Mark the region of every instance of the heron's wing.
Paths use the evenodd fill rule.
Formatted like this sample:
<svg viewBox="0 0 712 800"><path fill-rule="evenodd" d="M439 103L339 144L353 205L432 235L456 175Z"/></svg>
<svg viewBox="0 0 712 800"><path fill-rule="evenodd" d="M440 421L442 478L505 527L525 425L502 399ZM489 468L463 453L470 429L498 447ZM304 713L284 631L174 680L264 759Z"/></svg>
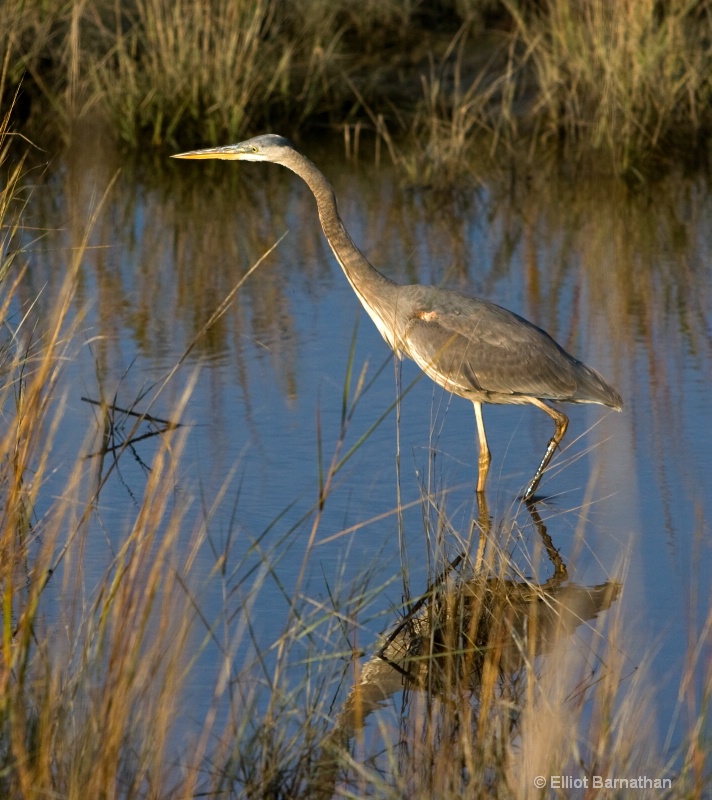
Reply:
<svg viewBox="0 0 712 800"><path fill-rule="evenodd" d="M435 382L456 393L480 392L486 395L527 396L554 400L572 397L578 385L572 367L576 362L557 345L545 332L505 309L483 301L474 304L463 313L434 310L419 312L408 321L405 339L407 353Z"/></svg>

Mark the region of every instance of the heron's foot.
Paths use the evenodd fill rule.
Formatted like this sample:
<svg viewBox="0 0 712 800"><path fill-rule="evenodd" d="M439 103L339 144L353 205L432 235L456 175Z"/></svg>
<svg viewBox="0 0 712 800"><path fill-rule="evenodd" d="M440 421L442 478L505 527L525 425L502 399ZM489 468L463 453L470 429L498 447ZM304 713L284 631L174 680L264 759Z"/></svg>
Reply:
<svg viewBox="0 0 712 800"><path fill-rule="evenodd" d="M525 502L529 502L533 499L541 479L544 470L540 467L540 468L535 475L528 485L522 497Z"/></svg>
<svg viewBox="0 0 712 800"><path fill-rule="evenodd" d="M548 505L553 502L556 495L534 492L530 495L523 493L517 497L517 500L526 505L529 510L535 509L538 504Z"/></svg>
<svg viewBox="0 0 712 800"><path fill-rule="evenodd" d="M535 483L531 483L520 498L526 503L530 503L535 502L543 498L539 496L535 495L536 490L538 486L538 481Z"/></svg>
<svg viewBox="0 0 712 800"><path fill-rule="evenodd" d="M540 494L536 494L539 485L544 473L544 468L540 468L530 482L521 498L526 504L534 503L542 500L546 500L547 496Z"/></svg>

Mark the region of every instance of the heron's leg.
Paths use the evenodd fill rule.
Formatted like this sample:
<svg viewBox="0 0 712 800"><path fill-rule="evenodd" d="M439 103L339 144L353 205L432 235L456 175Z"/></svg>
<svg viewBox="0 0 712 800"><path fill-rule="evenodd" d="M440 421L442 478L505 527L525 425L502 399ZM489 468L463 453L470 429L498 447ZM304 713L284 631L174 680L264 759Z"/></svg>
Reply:
<svg viewBox="0 0 712 800"><path fill-rule="evenodd" d="M530 500L537 488L544 471L547 467L556 449L565 435L568 425L568 417L561 412L536 399L529 401L534 405L547 413L555 421L555 432L548 445L543 458L534 476L530 482L524 494L524 500Z"/></svg>
<svg viewBox="0 0 712 800"><path fill-rule="evenodd" d="M478 402L473 402L476 418L479 443L479 465L477 491L479 493L484 491L491 459L491 455L488 446L486 437L483 417L482 412L482 404Z"/></svg>

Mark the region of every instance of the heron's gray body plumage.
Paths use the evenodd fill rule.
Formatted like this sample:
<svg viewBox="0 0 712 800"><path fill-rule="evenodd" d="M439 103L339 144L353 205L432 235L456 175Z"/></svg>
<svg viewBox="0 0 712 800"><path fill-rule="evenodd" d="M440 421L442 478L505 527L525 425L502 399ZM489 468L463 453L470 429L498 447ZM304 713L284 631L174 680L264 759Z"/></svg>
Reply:
<svg viewBox="0 0 712 800"><path fill-rule="evenodd" d="M622 401L597 372L568 354L543 330L510 311L488 301L426 286L408 286L403 293L411 306L404 323L403 351L429 373L426 363L436 365L437 381L454 393L472 400L498 404L526 403L533 397L543 400L601 404L617 407ZM436 291L438 301L432 302L431 297Z"/></svg>

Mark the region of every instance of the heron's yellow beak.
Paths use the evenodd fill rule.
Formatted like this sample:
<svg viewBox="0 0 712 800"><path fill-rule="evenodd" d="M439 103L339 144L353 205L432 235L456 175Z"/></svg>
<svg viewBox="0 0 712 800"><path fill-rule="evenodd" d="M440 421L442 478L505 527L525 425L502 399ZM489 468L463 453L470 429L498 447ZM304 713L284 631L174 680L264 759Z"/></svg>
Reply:
<svg viewBox="0 0 712 800"><path fill-rule="evenodd" d="M180 159L209 159L238 160L244 156L244 152L239 149L239 145L231 145L213 148L190 151L173 155L170 157Z"/></svg>

